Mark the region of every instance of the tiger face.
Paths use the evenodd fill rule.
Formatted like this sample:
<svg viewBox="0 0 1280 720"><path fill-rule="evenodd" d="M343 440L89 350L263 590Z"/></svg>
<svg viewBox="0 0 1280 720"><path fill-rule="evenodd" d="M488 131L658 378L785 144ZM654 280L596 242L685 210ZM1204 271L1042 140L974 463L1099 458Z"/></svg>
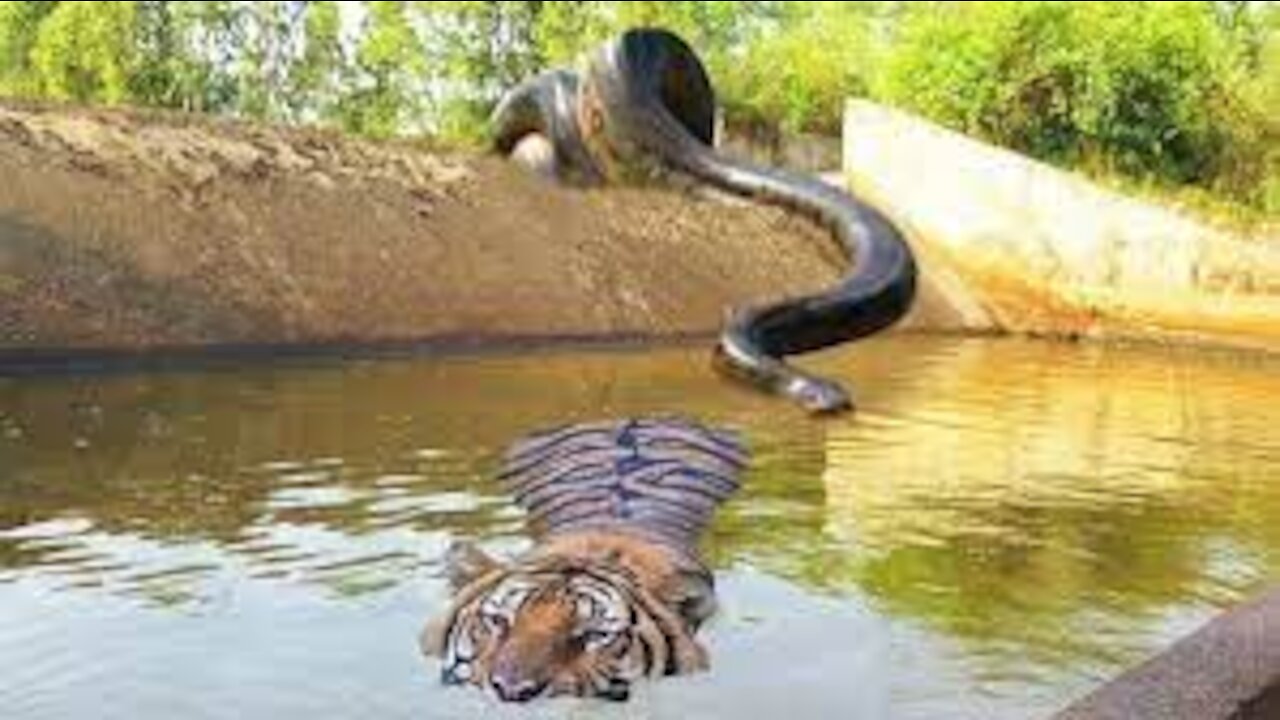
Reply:
<svg viewBox="0 0 1280 720"><path fill-rule="evenodd" d="M454 576L455 585L461 583L451 610L425 637L424 650L442 660L441 678L446 684L475 686L493 691L504 702L526 702L542 696L579 696L621 701L628 699L633 681L648 675L686 673L706 666L705 652L694 641L678 609L665 606L635 575L617 563L569 561L562 557L504 566L471 548L465 549L471 569Z"/></svg>

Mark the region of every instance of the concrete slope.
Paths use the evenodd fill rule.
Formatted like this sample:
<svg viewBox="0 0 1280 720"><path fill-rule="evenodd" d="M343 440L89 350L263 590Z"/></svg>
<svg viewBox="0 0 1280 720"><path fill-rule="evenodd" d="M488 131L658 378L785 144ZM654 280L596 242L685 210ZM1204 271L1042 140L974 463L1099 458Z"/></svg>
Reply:
<svg viewBox="0 0 1280 720"><path fill-rule="evenodd" d="M1239 238L1206 226L1173 211L1105 190L1076 176L933 125L912 116L863 101L853 101L846 110L844 171L851 186L907 228L926 268L927 282L948 299L952 328L1071 337L1079 336L1210 343L1280 350L1280 237ZM928 319L935 327L946 319L935 312Z"/></svg>

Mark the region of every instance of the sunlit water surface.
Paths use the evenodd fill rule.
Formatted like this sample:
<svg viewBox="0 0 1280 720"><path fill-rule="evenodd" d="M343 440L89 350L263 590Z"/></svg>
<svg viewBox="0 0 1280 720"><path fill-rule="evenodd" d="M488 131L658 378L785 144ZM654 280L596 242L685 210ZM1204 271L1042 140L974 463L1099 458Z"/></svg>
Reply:
<svg viewBox="0 0 1280 720"><path fill-rule="evenodd" d="M898 337L881 339L812 360L815 366L857 383L861 413L820 424L784 405L723 384L708 371L704 348L373 361L213 370L0 379L0 709L7 720L86 718L682 718L1042 718L1280 575L1280 360L1224 354ZM498 707L481 694L439 686L437 666L419 656L415 639L424 621L447 601L439 561L450 540L469 537L502 554L527 547L521 517L490 479L496 453L519 434L568 421L652 412L682 414L743 429L756 455L744 489L720 514L705 546L718 575L722 611L704 634L714 665L707 674L646 685L625 705L556 701L518 709Z"/></svg>

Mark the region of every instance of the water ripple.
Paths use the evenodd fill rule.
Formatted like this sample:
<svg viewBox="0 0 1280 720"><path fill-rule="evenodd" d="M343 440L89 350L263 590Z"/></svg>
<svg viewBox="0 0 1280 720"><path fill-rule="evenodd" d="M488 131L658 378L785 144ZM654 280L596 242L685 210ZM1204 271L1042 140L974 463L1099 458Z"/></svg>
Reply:
<svg viewBox="0 0 1280 720"><path fill-rule="evenodd" d="M716 625L713 646L742 650L713 656L713 672L686 687L679 708L714 707L730 718L752 714L749 685L776 687L787 671L767 649L800 638L858 637L860 642L827 644L822 654L858 650L868 633L891 633L893 663L875 662L876 670L814 667L802 696L837 713L847 706L848 686L887 682L904 717L931 717L973 701L984 719L1038 716L1280 574L1280 448L1280 362L1144 349L1103 349L1014 342L954 342L903 337L879 339L813 361L860 387L859 413L818 424L755 394L732 392L707 369L701 351L537 355L442 362L428 359L310 368L108 376L0 384L5 471L15 480L0 485L0 707L17 720L114 715L129 717L471 716L492 710L439 688L414 647L421 623L446 600L441 557L451 541L466 537L503 556L529 547L525 517L491 480L500 452L512 438L532 429L576 420L673 409L744 430L755 458L743 490L719 514L705 545L731 611L773 583L786 587L785 599L752 606L753 621ZM855 634L831 623L830 609L864 614ZM624 716L594 707L582 716ZM781 625L779 637L748 635Z"/></svg>

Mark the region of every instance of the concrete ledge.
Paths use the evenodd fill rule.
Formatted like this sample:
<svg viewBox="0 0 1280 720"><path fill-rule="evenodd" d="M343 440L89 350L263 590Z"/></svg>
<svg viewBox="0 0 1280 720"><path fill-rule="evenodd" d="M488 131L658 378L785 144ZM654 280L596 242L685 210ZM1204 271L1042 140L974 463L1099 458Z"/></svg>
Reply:
<svg viewBox="0 0 1280 720"><path fill-rule="evenodd" d="M853 189L886 212L908 232L922 260L927 284L939 285L953 307L962 308L960 329L1064 337L1091 337L1190 342L1280 350L1280 237L1240 238L1206 226L1171 209L1112 192L1077 176L934 125L911 115L863 101L853 101L846 112L844 172Z"/></svg>
<svg viewBox="0 0 1280 720"><path fill-rule="evenodd" d="M1056 720L1273 720L1280 717L1280 587L1220 617L1155 658L1116 679L1057 716Z"/></svg>

